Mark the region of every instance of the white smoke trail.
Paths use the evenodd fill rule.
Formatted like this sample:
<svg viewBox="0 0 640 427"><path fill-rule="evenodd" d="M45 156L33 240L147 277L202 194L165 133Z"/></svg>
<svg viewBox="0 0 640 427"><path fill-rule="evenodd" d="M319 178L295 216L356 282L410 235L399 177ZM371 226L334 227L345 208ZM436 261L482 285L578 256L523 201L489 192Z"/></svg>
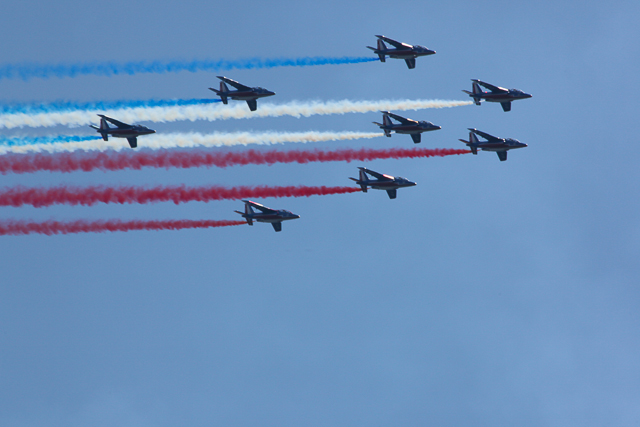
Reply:
<svg viewBox="0 0 640 427"><path fill-rule="evenodd" d="M133 108L129 109L111 110L104 112L105 115L130 123L143 121L156 122L191 121L202 120L209 121L248 118L288 116L297 117L308 117L314 115L322 115L371 112L382 110L414 110L432 108L447 108L459 106L472 105L473 101L433 100L405 100L357 101L342 100L342 101L313 102L301 103L296 101L284 104L260 104L257 111L251 112L244 102L237 102L232 105L210 105ZM0 115L0 128L10 129L20 127L50 127L59 125L72 126L80 126L99 122L94 112L82 111L60 112L29 114L21 113Z"/></svg>
<svg viewBox="0 0 640 427"><path fill-rule="evenodd" d="M216 147L256 144L269 145L273 144L317 142L339 140L369 139L383 136L383 133L355 132L323 132L312 131L306 132L226 133L214 133L210 134L190 133L156 134L140 137L138 141L138 147L154 149L181 148ZM69 152L79 150L93 151L120 150L131 150L126 140L121 138L112 138L108 141L99 140L23 145L0 147L0 154L17 153L52 152Z"/></svg>

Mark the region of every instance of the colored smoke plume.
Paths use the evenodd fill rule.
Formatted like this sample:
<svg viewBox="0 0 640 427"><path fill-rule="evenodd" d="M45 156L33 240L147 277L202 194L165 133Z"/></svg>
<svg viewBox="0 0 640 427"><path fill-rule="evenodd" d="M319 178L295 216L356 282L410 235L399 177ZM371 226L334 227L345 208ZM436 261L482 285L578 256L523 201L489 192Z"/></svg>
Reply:
<svg viewBox="0 0 640 427"><path fill-rule="evenodd" d="M253 133L246 132L202 134L198 133L180 133L156 134L143 137L137 142L141 148L157 149L178 148L216 147L257 144L262 145L289 143L304 143L343 140L369 139L383 136L385 134L374 132L326 132L310 131L308 132L275 132ZM82 137L61 137L8 139L5 145L0 138L0 155L10 153L49 152L70 152L79 150L90 151L122 150L131 151L130 146L124 138L112 138L108 141L103 141L100 136Z"/></svg>
<svg viewBox="0 0 640 427"><path fill-rule="evenodd" d="M110 152L90 153L28 154L11 154L0 156L0 173L28 173L40 171L60 172L91 171L95 170L112 171L128 169L139 170L143 168L166 168L225 167L251 164L262 165L270 165L278 163L294 163L305 164L310 162L355 161L367 161L381 159L393 159L439 157L471 153L465 149L437 149L417 148L365 149L341 149L332 151L316 150L294 150L284 151L272 150L266 151L248 150L240 152L223 152L209 151L185 152L169 150L156 151L143 151L131 153L114 153Z"/></svg>
<svg viewBox="0 0 640 427"><path fill-rule="evenodd" d="M68 222L49 221L41 222L31 222L20 220L5 220L0 222L0 235L15 235L38 234L52 235L56 234L113 232L120 231L124 232L138 230L174 230L204 228L220 227L242 225L247 223L244 221L230 221L226 220L222 221L208 220L170 220L142 221L138 220L130 221L109 220L99 221L92 221L80 220Z"/></svg>
<svg viewBox="0 0 640 427"><path fill-rule="evenodd" d="M379 61L376 57L299 57L297 58L285 58L263 59L257 58L234 60L200 60L182 61L178 60L164 61L160 60L152 61L134 61L121 63L115 62L94 62L59 64L37 64L33 63L19 64L11 64L0 66L0 79L17 79L28 80L33 78L74 77L89 75L105 76L130 75L145 73L159 74L186 71L190 72L230 70L237 69L255 69L281 67L298 67L335 64L346 64Z"/></svg>
<svg viewBox="0 0 640 427"><path fill-rule="evenodd" d="M315 115L323 115L376 112L380 110L413 110L435 108L447 108L472 105L473 101L441 100L395 100L361 101L340 100L340 101L292 102L281 104L260 103L257 111L250 111L245 102L234 102L228 105L217 105L179 106L123 109L103 111L101 113L127 123L146 122L164 122L205 120L209 121L235 119L288 116L297 117L307 117ZM61 125L68 126L82 126L92 124L97 124L97 117L94 112L82 111L38 113L28 114L24 113L6 114L0 115L0 128L10 129L20 127L49 127Z"/></svg>
<svg viewBox="0 0 640 427"><path fill-rule="evenodd" d="M129 186L115 187L99 186L85 187L60 186L51 188L32 188L18 187L0 190L0 206L10 206L17 207L25 205L31 205L35 207L43 207L58 204L91 206L97 203L138 204L161 202L172 202L177 204L195 201L206 202L219 200L255 198L308 197L316 195L328 195L352 193L360 191L360 187L292 186L261 186L251 187L247 186L231 187L212 186L200 187L172 186L162 186L150 188Z"/></svg>

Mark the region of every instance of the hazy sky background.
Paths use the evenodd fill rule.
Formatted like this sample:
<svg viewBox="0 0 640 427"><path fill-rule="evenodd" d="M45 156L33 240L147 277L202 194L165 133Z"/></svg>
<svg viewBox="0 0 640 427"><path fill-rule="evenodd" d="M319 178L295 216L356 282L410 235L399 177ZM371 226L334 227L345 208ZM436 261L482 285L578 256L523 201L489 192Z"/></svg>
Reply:
<svg viewBox="0 0 640 427"><path fill-rule="evenodd" d="M297 100L466 99L471 77L534 94L504 113L498 104L399 113L442 126L442 130L424 134L420 148L461 148L469 126L530 144L501 163L493 152L443 158L190 169L0 176L1 186L74 184L201 185L350 185L359 165L419 182L417 187L400 190L394 201L381 191L309 198L257 200L302 215L299 220L284 223L281 234L265 224L205 230L9 237L0 237L0 425L9 427L88 426L623 426L640 424L640 324L639 305L640 203L638 199L640 144L635 127L640 104L635 88L640 67L640 5L637 1L575 2L452 1L448 2L306 2L116 1L107 3L22 1L5 3L0 18L0 63L218 59L369 55L377 33L437 50L437 55L418 59L414 71L399 60L348 65L131 76L0 80L0 102L127 100L212 97L217 73L278 93L258 104ZM240 201L206 203L0 209L0 219L236 219ZM379 113L299 118L288 117L207 122L143 123L160 132L195 131L375 131ZM285 145L282 149L414 147L407 134L370 140ZM91 134L90 127L2 130L1 135Z"/></svg>

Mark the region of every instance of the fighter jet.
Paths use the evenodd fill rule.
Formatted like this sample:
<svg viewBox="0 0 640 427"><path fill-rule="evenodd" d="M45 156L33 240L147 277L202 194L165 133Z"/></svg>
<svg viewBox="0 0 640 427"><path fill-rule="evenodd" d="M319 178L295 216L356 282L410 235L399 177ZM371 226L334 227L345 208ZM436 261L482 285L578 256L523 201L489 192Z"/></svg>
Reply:
<svg viewBox="0 0 640 427"><path fill-rule="evenodd" d="M517 89L508 89L491 85L476 79L472 79L473 82L472 87L472 92L464 90L463 91L473 98L476 105L481 105L481 100L483 99L488 102L499 102L505 112L511 111L511 101L529 98L533 96ZM490 92L483 91L480 87L480 85L490 90Z"/></svg>
<svg viewBox="0 0 640 427"><path fill-rule="evenodd" d="M477 150L480 149L486 151L495 151L501 161L507 161L507 151L513 149L527 147L528 145L517 140L509 138L505 139L496 137L476 129L469 128L469 141L461 139L459 140L465 143L471 150L474 155L477 155ZM476 134L488 140L486 141L479 141Z"/></svg>
<svg viewBox="0 0 640 427"><path fill-rule="evenodd" d="M224 104L228 104L228 98L235 100L242 100L246 101L251 111L256 111L257 107L257 98L272 96L276 93L260 87L249 87L229 78L222 76L216 76L221 80L220 85L220 91L213 88L208 88L215 92L221 99ZM238 90L230 91L226 83L230 84Z"/></svg>
<svg viewBox="0 0 640 427"><path fill-rule="evenodd" d="M433 123L426 121L417 121L410 119L385 111L381 111L383 114L383 124L376 122L372 122L384 130L385 136L391 137L391 131L395 131L395 133L404 134L410 134L411 137L416 144L421 142L421 133L441 129L441 126L434 125ZM400 122L400 124L394 124L391 119L392 118Z"/></svg>
<svg viewBox="0 0 640 427"><path fill-rule="evenodd" d="M377 44L377 48L366 46L379 56L381 62L385 62L386 55L391 58L404 59L409 69L415 68L415 58L435 54L435 51L419 45L411 45L397 41L381 35L375 35L378 37ZM385 45L385 41L396 48L389 48Z"/></svg>
<svg viewBox="0 0 640 427"><path fill-rule="evenodd" d="M280 232L282 228L282 221L296 219L300 218L300 216L286 210L275 210L264 206L258 203L248 200L242 200L245 204L245 209L244 213L239 211L234 211L246 219L247 223L252 226L254 220L260 222L271 223L271 224L276 232ZM254 207L262 212L257 213L251 208Z"/></svg>
<svg viewBox="0 0 640 427"><path fill-rule="evenodd" d="M108 136L109 134L114 137L122 138L126 138L132 148L137 148L137 136L151 134L155 133L155 131L141 125L130 125L119 121L101 114L97 114L101 119L99 128L93 125L89 126L95 129L101 134L104 141L108 141ZM116 128L111 128L108 123L109 122L117 126Z"/></svg>
<svg viewBox="0 0 640 427"><path fill-rule="evenodd" d="M376 172L363 167L359 167L359 179L353 178L348 178L354 181L359 185L360 185L363 192L367 192L368 187L387 191L388 195L390 199L395 199L398 188L414 186L417 184L407 179L400 177L396 177ZM378 179L373 180L369 178L367 173Z"/></svg>

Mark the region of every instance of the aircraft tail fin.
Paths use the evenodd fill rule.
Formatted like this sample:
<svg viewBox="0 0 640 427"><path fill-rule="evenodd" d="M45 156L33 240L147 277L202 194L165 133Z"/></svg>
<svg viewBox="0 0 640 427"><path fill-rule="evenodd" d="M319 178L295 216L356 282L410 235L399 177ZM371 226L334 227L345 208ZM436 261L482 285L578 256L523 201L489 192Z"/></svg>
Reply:
<svg viewBox="0 0 640 427"><path fill-rule="evenodd" d="M478 83L474 81L472 84L472 90L475 104L477 105L481 105L481 101L479 97L476 95L480 95L484 93L484 92L480 87Z"/></svg>
<svg viewBox="0 0 640 427"><path fill-rule="evenodd" d="M359 172L359 180L364 182L368 181L368 177L365 171L366 170L360 169Z"/></svg>
<svg viewBox="0 0 640 427"><path fill-rule="evenodd" d="M225 82L221 81L220 84L220 90L217 90L213 88L208 88L211 90L216 93L216 95L220 96L223 103L224 104L228 104L228 94L229 90L228 87Z"/></svg>
<svg viewBox="0 0 640 427"><path fill-rule="evenodd" d="M361 189L363 192L367 192L368 187L359 180L355 178L350 178L352 177L348 178L354 181L360 185Z"/></svg>
<svg viewBox="0 0 640 427"><path fill-rule="evenodd" d="M366 47L372 50L376 53L377 53L381 62L386 62L386 55L382 52L387 50L387 47L381 39L377 39L377 48L375 48L368 46Z"/></svg>
<svg viewBox="0 0 640 427"><path fill-rule="evenodd" d="M371 122L377 125L381 128L383 129L385 136L390 137L391 137L391 131L387 129L384 129L385 125L381 123L375 122Z"/></svg>
<svg viewBox="0 0 640 427"><path fill-rule="evenodd" d="M387 114L383 114L383 122L385 126L389 126L393 124L390 118Z"/></svg>
<svg viewBox="0 0 640 427"><path fill-rule="evenodd" d="M467 145L470 149L474 155L477 155L478 145L479 145L479 141L475 133L471 132L469 134L469 141L463 140L464 139L459 139L459 140Z"/></svg>
<svg viewBox="0 0 640 427"><path fill-rule="evenodd" d="M247 216L242 212L235 210L233 211L243 216L247 222L248 224L248 225L252 226L253 224L253 219Z"/></svg>
<svg viewBox="0 0 640 427"><path fill-rule="evenodd" d="M90 127L97 130L101 135L104 141L108 141L108 133L106 132L109 128L107 121L103 118L101 118L100 127L94 126L95 125L90 125Z"/></svg>

